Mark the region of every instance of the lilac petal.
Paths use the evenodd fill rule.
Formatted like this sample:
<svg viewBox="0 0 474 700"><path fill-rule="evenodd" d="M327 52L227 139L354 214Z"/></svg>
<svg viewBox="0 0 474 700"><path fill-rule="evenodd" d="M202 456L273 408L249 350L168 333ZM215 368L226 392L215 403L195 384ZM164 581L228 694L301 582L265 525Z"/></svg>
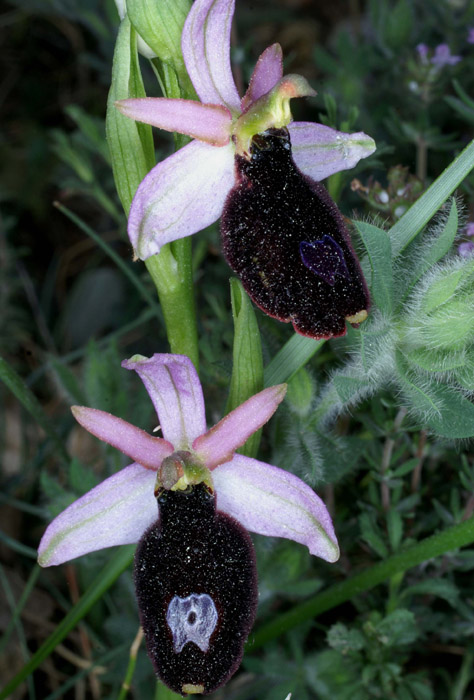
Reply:
<svg viewBox="0 0 474 700"><path fill-rule="evenodd" d="M156 473L137 464L132 464L110 477L76 501L51 522L40 543L38 561L41 566L57 565L90 552L113 546L138 542L145 531L158 517L157 502L154 496Z"/></svg>
<svg viewBox="0 0 474 700"><path fill-rule="evenodd" d="M319 181L339 171L353 168L359 160L368 156L374 152L376 147L374 140L362 132L349 134L335 130L324 125L307 122L293 122L288 127L290 134L293 158L299 169L314 180Z"/></svg>
<svg viewBox="0 0 474 700"><path fill-rule="evenodd" d="M330 515L324 503L308 485L292 474L276 467L241 455L236 454L231 461L218 467L213 473L213 480L216 492L218 509L233 516L248 530L264 535L288 538L307 546L311 554L318 556L330 562L336 561L339 556L339 550Z"/></svg>
<svg viewBox="0 0 474 700"><path fill-rule="evenodd" d="M242 99L241 106L243 112L254 102L273 88L283 75L282 49L278 42L266 48L260 56L253 71L247 91Z"/></svg>
<svg viewBox="0 0 474 700"><path fill-rule="evenodd" d="M227 194L234 185L234 149L232 144L218 148L197 141L193 141L154 167L140 184L131 205L128 226L129 236L138 257L144 260L157 253L164 244L192 234L210 225L220 217Z"/></svg>
<svg viewBox="0 0 474 700"><path fill-rule="evenodd" d="M216 104L223 104L236 113L240 113L240 100L232 74L230 62L230 36L232 19L234 12L235 0L195 0L184 25L182 36L182 51L186 67L195 89L202 102Z"/></svg>
<svg viewBox="0 0 474 700"><path fill-rule="evenodd" d="M144 467L155 470L159 469L164 458L173 453L173 445L161 438L153 436L125 421L106 412L96 409L78 406L73 406L71 410L74 416L81 426L101 440L115 447Z"/></svg>
<svg viewBox="0 0 474 700"><path fill-rule="evenodd" d="M137 355L121 363L123 368L137 371L145 386L157 412L164 437L172 443L175 450L189 450L194 440L205 431L206 427L204 403L201 386L198 376L193 364L189 358L183 355L161 354L156 354L149 358Z"/></svg>
<svg viewBox="0 0 474 700"><path fill-rule="evenodd" d="M124 115L135 120L169 131L177 132L188 135L215 146L222 146L228 144L230 139L230 127L232 120L231 114L227 108L221 105L205 104L191 100L159 98L138 98L121 100L115 103L116 108Z"/></svg>
<svg viewBox="0 0 474 700"><path fill-rule="evenodd" d="M230 460L237 449L245 443L248 438L269 420L286 394L287 384L280 384L266 389L253 396L231 412L206 433L198 437L193 444L193 449L197 455L209 469L213 469L219 465Z"/></svg>

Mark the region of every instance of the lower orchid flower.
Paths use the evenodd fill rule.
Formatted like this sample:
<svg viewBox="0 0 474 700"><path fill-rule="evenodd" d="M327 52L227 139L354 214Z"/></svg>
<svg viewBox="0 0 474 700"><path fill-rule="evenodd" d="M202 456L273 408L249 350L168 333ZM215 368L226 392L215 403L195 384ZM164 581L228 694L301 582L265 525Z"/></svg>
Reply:
<svg viewBox="0 0 474 700"><path fill-rule="evenodd" d="M319 181L339 171L348 169L375 150L374 140L362 132L347 135L321 124L293 122L288 102L293 98L316 95L303 76L282 74L282 51L278 43L267 48L258 60L245 95L241 100L232 76L230 64L230 32L235 0L195 0L182 31L182 50L186 68L201 102L183 99L153 98L126 99L115 103L120 112L133 119L190 136L195 140L154 167L140 184L130 208L128 233L137 256L144 260L159 252L162 245L202 230L223 215L221 231L224 254L253 301L269 315L286 322L291 321L296 331L312 338L327 338L345 334L345 321L356 325L367 317L370 297L341 214ZM275 134L284 142L285 151L278 147ZM243 261L242 248L248 253Z"/></svg>
<svg viewBox="0 0 474 700"><path fill-rule="evenodd" d="M135 460L73 503L50 524L40 542L38 562L43 566L57 565L101 548L139 542L135 557L135 585L148 651L158 675L175 693L208 694L225 683L239 665L256 610L257 588L254 551L247 530L265 535L285 537L306 545L311 553L333 563L340 556L331 520L325 505L309 486L292 474L274 466L234 453L251 435L269 420L285 396L286 384L261 390L207 431L201 385L192 362L186 356L158 354L149 359L138 355L122 363L139 374L158 413L163 438L155 437L117 417L93 408L73 407L74 416L85 429Z"/></svg>

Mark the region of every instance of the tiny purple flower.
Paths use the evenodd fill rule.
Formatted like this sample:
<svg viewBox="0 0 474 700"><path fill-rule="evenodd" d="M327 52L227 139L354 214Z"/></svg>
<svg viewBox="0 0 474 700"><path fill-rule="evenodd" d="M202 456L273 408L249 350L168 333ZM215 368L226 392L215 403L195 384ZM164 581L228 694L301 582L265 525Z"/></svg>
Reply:
<svg viewBox="0 0 474 700"><path fill-rule="evenodd" d="M467 241L469 242L465 242L461 243L458 247L458 251L459 255L466 258L472 256L474 253L474 242L472 241Z"/></svg>
<svg viewBox="0 0 474 700"><path fill-rule="evenodd" d="M100 439L112 445L133 459L133 463L110 477L72 504L49 524L40 544L38 560L41 566L57 565L90 552L113 546L138 542L149 527L158 519L158 505L154 493L157 482L163 484L173 470L173 465L179 465L173 484L178 478L187 479L178 472L182 454L188 455L212 483L219 511L236 519L246 529L263 535L284 537L306 545L312 554L331 562L337 561L339 551L330 516L323 502L307 484L289 472L266 463L235 453L251 435L268 421L284 398L286 385L270 387L253 396L225 417L210 430L206 430L203 395L196 370L188 358L180 355L157 354L150 358L137 355L123 362L123 367L137 372L144 384L157 411L163 438L155 437L119 418L100 410L84 407L73 407L74 416L84 428Z"/></svg>
<svg viewBox="0 0 474 700"><path fill-rule="evenodd" d="M421 43L416 46L416 49L420 58L420 59L423 64L427 64L428 62L428 58L429 49L427 45L423 43Z"/></svg>
<svg viewBox="0 0 474 700"><path fill-rule="evenodd" d="M470 27L468 30L467 42L470 44L474 44L474 27Z"/></svg>
<svg viewBox="0 0 474 700"><path fill-rule="evenodd" d="M451 54L450 47L446 43L436 46L434 55L431 59L431 63L439 69L441 69L448 65L454 65L463 59L461 56L456 56Z"/></svg>
<svg viewBox="0 0 474 700"><path fill-rule="evenodd" d="M465 228L465 232L464 230L465 235L470 236L474 236L474 221L472 222L468 222Z"/></svg>

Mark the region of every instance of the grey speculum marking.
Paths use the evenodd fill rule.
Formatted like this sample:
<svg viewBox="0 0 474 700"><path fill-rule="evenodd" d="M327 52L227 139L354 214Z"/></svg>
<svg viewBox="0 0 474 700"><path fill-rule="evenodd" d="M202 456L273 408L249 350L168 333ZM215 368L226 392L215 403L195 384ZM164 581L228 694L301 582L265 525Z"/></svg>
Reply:
<svg viewBox="0 0 474 700"><path fill-rule="evenodd" d="M208 594L191 594L183 599L175 595L168 607L166 618L167 623L172 633L175 653L180 653L185 645L189 642L195 643L204 653L208 651L210 638L216 627L218 615L214 602Z"/></svg>

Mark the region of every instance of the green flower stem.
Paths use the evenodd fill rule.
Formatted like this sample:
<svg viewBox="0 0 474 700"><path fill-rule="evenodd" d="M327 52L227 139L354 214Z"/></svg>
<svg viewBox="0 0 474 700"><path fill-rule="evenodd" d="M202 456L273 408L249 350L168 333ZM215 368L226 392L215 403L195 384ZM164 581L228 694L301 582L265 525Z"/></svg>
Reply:
<svg viewBox="0 0 474 700"><path fill-rule="evenodd" d="M129 690L135 669L138 653L143 637L143 629L140 627L130 649L129 661L126 672L117 700L125 700Z"/></svg>
<svg viewBox="0 0 474 700"><path fill-rule="evenodd" d="M191 359L197 370L199 369L199 350L192 275L191 238L185 238L163 246L159 254L147 259L145 263L157 289L165 320L168 339L172 353L187 355Z"/></svg>
<svg viewBox="0 0 474 700"><path fill-rule="evenodd" d="M61 642L111 586L117 579L129 566L133 560L134 546L130 545L121 547L116 551L107 564L78 602L69 612L55 630L19 672L0 693L0 700L5 700L10 697L13 692L52 652L57 645Z"/></svg>
<svg viewBox="0 0 474 700"><path fill-rule="evenodd" d="M470 544L474 542L474 515L466 521L437 533L373 566L357 574L300 604L287 611L259 629L247 644L247 651L252 651L264 645L289 630L337 606L370 589L392 577L437 556Z"/></svg>

